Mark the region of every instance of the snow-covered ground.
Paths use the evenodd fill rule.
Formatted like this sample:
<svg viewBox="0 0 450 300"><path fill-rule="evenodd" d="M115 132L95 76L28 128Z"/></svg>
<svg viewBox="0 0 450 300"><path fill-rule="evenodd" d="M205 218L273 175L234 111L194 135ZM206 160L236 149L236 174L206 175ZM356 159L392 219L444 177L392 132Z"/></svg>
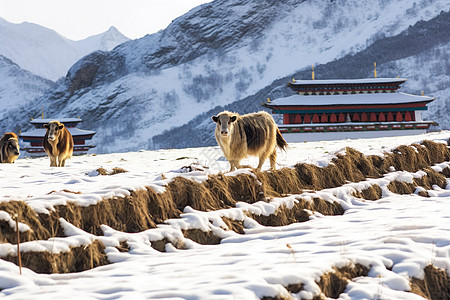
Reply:
<svg viewBox="0 0 450 300"><path fill-rule="evenodd" d="M95 238L105 243L107 256L112 264L79 273L43 275L24 268L22 276L15 264L0 259L0 296L10 299L257 299L264 296L286 295L285 285L304 283L304 290L294 297L307 299L319 290L314 281L333 268L358 263L371 268L367 277L354 279L339 299L423 299L410 292L409 278L423 278L423 268L430 264L446 270L450 270L450 244L448 215L450 203L450 181L446 189L434 188L427 199L416 194L400 195L390 192L386 187L391 180L410 181L421 174L394 170L384 177L315 192L315 196L340 203L346 210L343 216L312 215L310 221L279 227L264 227L244 215L244 211L266 214L273 212L281 204L292 205L300 195L251 204L239 203L235 208L209 212L200 212L187 207L180 219L172 219L157 228L138 233L123 233L103 225L104 236L93 236L62 220L67 237L20 244L25 251L63 251L70 246L88 245ZM160 192L173 176L184 176L198 181L205 180L208 174L228 171L229 166L217 146L201 148L149 151L72 157L65 168L49 168L49 158L20 159L14 164L0 164L0 201L23 200L39 213L51 210L53 205L73 201L81 205L91 205L103 199L127 194L147 185ZM351 147L368 155L381 155L400 145L430 140L446 143L450 137L450 131L413 136L290 144L286 153L280 152L278 156L278 167L292 166L300 162L326 166L337 153L345 153L345 147ZM219 245L200 245L183 238L179 229L194 228L214 231L223 238ZM383 189L383 198L377 201L368 201L352 196L352 189L361 189L375 182ZM167 244L165 253L158 252L150 246L152 240L179 235L188 249L178 250ZM221 229L221 216L243 220L247 229L243 235ZM108 176L98 176L96 169L102 167L108 170L119 166L129 172ZM0 254L15 253L16 245L0 244ZM115 246L126 239L131 251L119 252ZM204 170L183 173L183 167L193 165ZM250 157L241 163L256 166L257 160ZM432 167L438 170L450 166L450 161ZM9 215L0 211L0 218L8 221ZM244 169L227 175L249 171ZM269 169L268 161L262 169ZM82 192L77 194L62 191ZM300 196L308 197L308 192Z"/></svg>

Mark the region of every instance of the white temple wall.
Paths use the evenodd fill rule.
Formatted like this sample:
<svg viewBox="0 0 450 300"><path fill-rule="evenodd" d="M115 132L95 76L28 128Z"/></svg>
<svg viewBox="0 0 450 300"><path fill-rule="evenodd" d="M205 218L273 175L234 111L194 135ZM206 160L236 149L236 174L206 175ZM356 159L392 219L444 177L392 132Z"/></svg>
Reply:
<svg viewBox="0 0 450 300"><path fill-rule="evenodd" d="M422 121L422 116L421 111L415 111L415 121Z"/></svg>

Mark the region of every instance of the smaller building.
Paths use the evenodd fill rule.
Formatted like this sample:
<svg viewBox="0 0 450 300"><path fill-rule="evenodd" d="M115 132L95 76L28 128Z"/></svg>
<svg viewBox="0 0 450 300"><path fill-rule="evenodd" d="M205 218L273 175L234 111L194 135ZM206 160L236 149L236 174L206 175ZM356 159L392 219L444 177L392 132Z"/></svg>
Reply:
<svg viewBox="0 0 450 300"><path fill-rule="evenodd" d="M278 126L288 142L295 142L319 140L327 140L349 138L364 138L407 135L424 133L435 122L422 120L421 113L427 109L427 104L436 99L432 97L411 95L397 91L406 80L402 78L374 78L370 79L330 80L294 80L288 84L295 94L263 103L263 106L271 109L273 114L283 114L283 124Z"/></svg>
<svg viewBox="0 0 450 300"><path fill-rule="evenodd" d="M29 131L21 133L19 136L24 143L29 143L29 146L21 147L21 150L26 151L29 156L37 157L46 155L43 146L43 141L46 131L44 125L52 121L57 120L65 125L65 126L72 135L74 142L74 147L73 151L74 155L78 155L87 154L88 150L95 147L94 145L87 145L86 141L91 139L96 133L95 131L79 129L75 127L83 120L76 118L62 118L58 119L34 119L29 122L34 125L35 128Z"/></svg>

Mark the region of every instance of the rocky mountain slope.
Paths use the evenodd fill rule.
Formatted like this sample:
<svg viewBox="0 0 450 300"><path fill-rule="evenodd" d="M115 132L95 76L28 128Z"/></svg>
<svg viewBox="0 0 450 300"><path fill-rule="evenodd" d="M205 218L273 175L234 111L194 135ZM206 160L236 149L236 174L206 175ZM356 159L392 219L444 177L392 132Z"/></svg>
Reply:
<svg viewBox="0 0 450 300"><path fill-rule="evenodd" d="M77 41L70 40L64 37L52 30L33 23L24 22L20 24L14 24L0 18L0 55L3 55L17 64L22 68L42 77L55 81L65 76L69 68L77 61L84 56L94 51L99 50L109 51L118 45L129 40L114 27L112 27L106 32Z"/></svg>
<svg viewBox="0 0 450 300"><path fill-rule="evenodd" d="M217 0L198 7L175 20L163 31L121 44L111 51L97 51L83 58L71 67L66 77L53 89L24 108L21 113L4 120L0 125L22 122L24 129L27 125L22 121L39 114L42 104L49 118L80 116L83 120L82 127L98 130L94 140L97 152L111 152L170 147L198 146L211 143L212 131L209 119L211 112L216 112L224 107L240 112L259 110L266 97L276 98L288 92L285 88L287 80L293 78L309 78L311 64L315 64L317 78L350 78L371 76L373 62L378 61L379 76L400 76L410 78L403 91L419 91L425 88L423 78L430 78L431 68L418 69L417 64L423 67L429 62L440 64L448 60L448 26L447 22L450 3L442 0L431 0L412 3L408 0L350 1L295 1ZM438 86L434 81L427 84L426 95L442 94L438 101L447 101L445 90L445 79L448 74L444 65L436 74L435 79L442 83Z"/></svg>
<svg viewBox="0 0 450 300"><path fill-rule="evenodd" d="M0 112L0 120L6 118L6 116L15 115L20 111L20 107L27 103L31 102L35 99L41 96L56 84L51 81L35 75L28 71L24 70L10 60L0 54L0 105L2 109ZM10 126L3 129L6 131L15 130L17 133L20 128L17 124L10 124Z"/></svg>

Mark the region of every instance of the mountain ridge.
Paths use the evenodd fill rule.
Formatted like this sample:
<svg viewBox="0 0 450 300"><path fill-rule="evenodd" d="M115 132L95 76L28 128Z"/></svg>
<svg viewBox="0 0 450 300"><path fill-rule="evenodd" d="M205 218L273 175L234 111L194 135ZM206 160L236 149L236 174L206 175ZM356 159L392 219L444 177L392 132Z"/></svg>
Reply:
<svg viewBox="0 0 450 300"><path fill-rule="evenodd" d="M11 23L0 17L0 38L3 42L0 45L0 54L10 59L22 68L42 77L55 81L64 76L65 76L70 66L84 56L95 50L102 50L109 51L121 43L128 41L129 39L119 32L115 27L111 27L105 32L76 41L67 38L53 30L34 23L24 22L17 24Z"/></svg>
<svg viewBox="0 0 450 300"><path fill-rule="evenodd" d="M2 109L0 113L0 119L3 119L15 114L16 109L31 102L35 99L43 95L47 91L55 86L55 83L50 80L43 78L21 68L9 59L1 55L0 56L0 105ZM4 129L8 131L19 129L15 124L12 124Z"/></svg>

